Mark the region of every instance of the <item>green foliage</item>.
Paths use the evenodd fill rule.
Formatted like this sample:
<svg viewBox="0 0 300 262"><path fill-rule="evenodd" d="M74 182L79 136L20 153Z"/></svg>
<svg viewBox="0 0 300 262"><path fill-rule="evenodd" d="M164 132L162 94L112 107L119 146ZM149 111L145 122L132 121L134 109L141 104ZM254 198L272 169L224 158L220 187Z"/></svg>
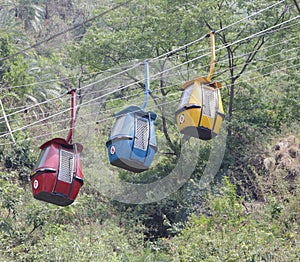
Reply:
<svg viewBox="0 0 300 262"><path fill-rule="evenodd" d="M1 172L1 178L0 182L1 182L0 186L1 200L1 208L3 208L8 212L8 216L11 215L15 216L17 212L16 210L18 203L20 203L23 191L18 185L16 173L14 172L9 173Z"/></svg>
<svg viewBox="0 0 300 262"><path fill-rule="evenodd" d="M88 28L87 32L81 42L74 45L70 52L70 56L73 64L87 66L88 70L103 70L122 63L136 59L143 59L159 55L184 44L190 37L194 35L193 28L199 30L196 20L191 20L187 11L188 5L180 1L169 3L165 1L138 1L128 7L119 9L95 24ZM101 13L103 8L98 8Z"/></svg>
<svg viewBox="0 0 300 262"><path fill-rule="evenodd" d="M97 261L101 260L114 261L129 261L141 253L143 242L143 234L141 229L138 229L137 224L133 227L127 226L122 227L119 223L119 217L112 214L112 209L102 203L95 202L95 199L88 196L79 197L78 201L71 206L65 207L60 207L35 200L31 197L28 186L25 191L18 183L16 175L13 177L6 177L1 173L0 188L1 191L0 198L2 204L1 209L0 237L1 243L1 258L5 261L15 260L22 261L37 261L44 260L51 261L75 259L79 261Z"/></svg>
<svg viewBox="0 0 300 262"><path fill-rule="evenodd" d="M11 86L18 86L27 85L33 83L34 77L30 75L29 70L30 66L29 65L29 61L24 59L23 55L18 55L1 63L1 71L0 78L4 83L4 87ZM6 57L16 52L17 50L12 44L12 35L1 33L0 36L1 56ZM22 97L23 97L24 93L29 90L25 88L19 88L20 92L16 93Z"/></svg>
<svg viewBox="0 0 300 262"><path fill-rule="evenodd" d="M21 143L17 143L14 145L12 145L11 149L5 151L5 162L4 164L6 168L10 168L20 170L24 167L25 168L33 168L36 159L35 155L32 151L31 145L30 141L25 141Z"/></svg>
<svg viewBox="0 0 300 262"><path fill-rule="evenodd" d="M29 72L29 64L25 62L25 64L22 56L15 56L13 60L7 63L8 69L5 73L3 77L3 80L12 86L16 86L27 85L32 83L34 79L33 77L29 75L28 70ZM26 89L24 88L23 87L21 95L23 95L24 94Z"/></svg>
<svg viewBox="0 0 300 262"><path fill-rule="evenodd" d="M176 237L171 241L166 241L169 246L169 251L173 261L217 261L221 260L230 261L258 261L262 260L271 261L277 260L280 261L285 260L294 261L299 255L298 238L296 235L299 230L299 223L293 219L299 215L299 210L294 205L299 196L293 197L291 203L278 203L278 200L266 204L258 203L255 209L250 210L251 204L247 207L242 198L236 196L234 187L225 178L225 184L221 191L222 195L208 199L210 207L207 214L197 215L191 216L180 236ZM291 218L293 222L289 224L288 228L284 225L284 221L291 221ZM291 211L293 215L288 215Z"/></svg>
<svg viewBox="0 0 300 262"><path fill-rule="evenodd" d="M126 261L137 252L133 250L129 251L129 244L123 230L111 223L103 225L95 224L91 224L86 226L80 227L80 235L75 227L71 229L61 225L53 225L47 228L43 239L33 246L23 258L30 261L40 260L55 261L61 260L64 261L69 261L75 259L78 261L97 261L101 260L112 261Z"/></svg>
<svg viewBox="0 0 300 262"><path fill-rule="evenodd" d="M3 5L1 7L0 19L5 18L11 23L7 23L6 26L12 26L14 28L21 25L23 29L27 30L31 32L37 32L41 29L44 18L44 12L43 8L38 5L45 0L34 1L30 0L19 0L17 1L8 1Z"/></svg>
<svg viewBox="0 0 300 262"><path fill-rule="evenodd" d="M19 140L22 141L11 145L10 147L2 148L2 157L1 162L4 166L8 172L15 171L19 174L18 175L19 180L25 182L25 183L29 181L29 176L34 166L37 159L37 155L33 150L31 146L31 142L28 138L26 132L22 133L15 133L14 136L17 141Z"/></svg>
<svg viewBox="0 0 300 262"><path fill-rule="evenodd" d="M242 84L243 90L238 94L236 102L237 113L233 121L237 121L237 124L246 125L249 132L245 132L240 129L243 133L255 136L260 133L267 134L271 131L280 132L283 123L291 124L291 123L300 121L298 114L295 113L298 107L295 100L299 100L299 89L294 79L288 80L288 76L284 75L275 76L274 74L260 81L258 85L252 82L244 83ZM253 73L249 76L252 78L259 76L257 73Z"/></svg>
<svg viewBox="0 0 300 262"><path fill-rule="evenodd" d="M94 167L92 161L99 152L99 145L105 144L110 124L104 123L92 134L90 127L76 129L78 137L89 137L85 144L84 171L85 183L75 203L67 207L59 207L33 199L27 177L37 157L30 138L38 136L49 129L48 125L23 133L13 133L18 143L1 147L1 161L4 165L0 174L0 261L253 261L299 261L299 223L300 219L299 206L298 166L291 168L278 164L275 169L267 172L263 165L263 154L268 154L270 136L281 132L285 126L298 136L299 116L299 29L289 24L289 30L273 30L264 35L265 44L251 61L246 61L258 42L256 37L232 46L231 53L224 47L296 15L295 6L290 2L248 18L222 31L216 36L217 58L217 73L223 84L222 94L224 106L228 111L231 95L231 83L235 84L233 110L227 125L229 133L226 154L217 178L212 184L214 192L206 195L199 187L211 148L210 142L200 145L198 162L190 181L166 199L146 205L131 205L112 202L103 196L100 188L95 185L105 169L124 181L134 183L150 183L164 178L173 170L181 150L180 135L172 121L180 95L177 89L181 82L199 73L205 75L208 70L209 56L196 58L209 51L207 41L200 41L168 57L163 57L153 64L152 94L151 107L159 113L156 123L159 151L152 167L148 172L134 175L105 167L107 162L103 161L98 169ZM10 114L17 108L58 96L77 84L79 77L84 83L108 77L106 81L96 83L78 94L81 102L96 98L98 94L107 94L107 87L119 88L129 81L141 80L140 68L125 76L109 77L143 59L156 57L197 39L210 31L222 29L270 5L276 1L185 1L137 0L67 34L35 49L0 62L1 99ZM6 57L28 46L87 19L92 12L97 15L114 4L110 1L42 1L20 0L0 7L0 57ZM80 109L79 119L91 115L94 121L95 111L100 112L103 119L110 117L113 110L138 101L143 84L113 94L100 101L91 112L84 105ZM64 102L56 100L8 118L14 129L65 108ZM64 129L66 123L53 123L51 119L51 128ZM178 71L169 71L163 76L158 76L158 72L178 66ZM221 189L217 183L226 174L232 183L225 178ZM2 118L1 133L8 131ZM1 138L1 144L10 143L9 138ZM189 153L185 158L194 158L193 153ZM235 62L228 66L231 57ZM297 145L293 153L297 157ZM26 177L25 183L19 179Z"/></svg>

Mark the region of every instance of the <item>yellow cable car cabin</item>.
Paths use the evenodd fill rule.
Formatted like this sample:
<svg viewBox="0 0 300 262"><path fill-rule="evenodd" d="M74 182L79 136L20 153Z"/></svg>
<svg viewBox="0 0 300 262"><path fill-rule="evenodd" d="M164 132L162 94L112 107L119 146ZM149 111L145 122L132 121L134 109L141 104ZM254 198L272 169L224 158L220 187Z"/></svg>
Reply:
<svg viewBox="0 0 300 262"><path fill-rule="evenodd" d="M178 109L176 112L176 120L179 131L183 134L204 140L208 140L216 136L219 132L223 120L225 116L220 94L221 83L217 82L210 82L206 77L197 77L183 84L181 88L184 89L179 105Z"/></svg>
<svg viewBox="0 0 300 262"><path fill-rule="evenodd" d="M214 32L210 32L207 36L210 37L211 60L210 65L210 70L207 78L203 77L197 77L184 83L182 86L183 92L176 114L177 125L180 133L204 140L208 140L216 136L219 132L222 122L225 117L220 93L221 83L216 81L212 82L211 81L214 72L215 64L215 45Z"/></svg>

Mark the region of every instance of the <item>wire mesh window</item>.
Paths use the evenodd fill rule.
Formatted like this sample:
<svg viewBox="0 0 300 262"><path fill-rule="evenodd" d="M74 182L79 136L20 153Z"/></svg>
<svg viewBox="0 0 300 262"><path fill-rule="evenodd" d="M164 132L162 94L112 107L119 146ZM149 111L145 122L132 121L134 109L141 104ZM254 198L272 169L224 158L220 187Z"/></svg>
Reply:
<svg viewBox="0 0 300 262"><path fill-rule="evenodd" d="M149 123L148 119L144 119L140 117L136 117L135 120L135 133L134 144L134 148L137 148L146 151L148 147L149 139Z"/></svg>
<svg viewBox="0 0 300 262"><path fill-rule="evenodd" d="M74 166L74 155L72 152L64 150L60 150L60 164L59 169L58 180L63 181L69 183L73 182L72 181Z"/></svg>
<svg viewBox="0 0 300 262"><path fill-rule="evenodd" d="M205 87L201 88L203 89L203 114L209 117L210 117L214 118L216 113L218 102L218 98L216 90L210 89Z"/></svg>

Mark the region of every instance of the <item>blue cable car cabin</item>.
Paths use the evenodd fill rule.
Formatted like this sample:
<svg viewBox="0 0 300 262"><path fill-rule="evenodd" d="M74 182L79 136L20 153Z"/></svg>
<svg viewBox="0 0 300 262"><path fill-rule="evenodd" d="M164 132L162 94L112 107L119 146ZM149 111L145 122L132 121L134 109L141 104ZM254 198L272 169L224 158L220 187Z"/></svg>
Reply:
<svg viewBox="0 0 300 262"><path fill-rule="evenodd" d="M149 168L152 162L157 149L157 145L154 124L154 122L157 116L154 112L145 112L139 107L135 106L131 106L116 114L116 120L111 132L111 134L106 144L108 151L109 160L111 164L120 168L137 173L143 172Z"/></svg>

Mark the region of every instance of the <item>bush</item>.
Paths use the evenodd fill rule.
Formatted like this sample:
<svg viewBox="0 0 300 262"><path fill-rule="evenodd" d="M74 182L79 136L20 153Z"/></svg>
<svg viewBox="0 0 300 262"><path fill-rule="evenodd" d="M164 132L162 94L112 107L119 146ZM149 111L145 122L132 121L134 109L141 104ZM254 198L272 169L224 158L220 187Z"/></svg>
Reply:
<svg viewBox="0 0 300 262"><path fill-rule="evenodd" d="M299 220L295 220L300 216L300 211L295 205L299 200L299 194L296 196L291 196L291 200L287 203L281 202L274 200L267 203L257 203L247 206L242 199L235 194L234 186L225 179L225 185L222 190L222 195L208 198L210 202L210 208L206 214L196 215L192 215L180 235L167 242L169 246L168 251L172 261L296 261L300 254L299 237Z"/></svg>

